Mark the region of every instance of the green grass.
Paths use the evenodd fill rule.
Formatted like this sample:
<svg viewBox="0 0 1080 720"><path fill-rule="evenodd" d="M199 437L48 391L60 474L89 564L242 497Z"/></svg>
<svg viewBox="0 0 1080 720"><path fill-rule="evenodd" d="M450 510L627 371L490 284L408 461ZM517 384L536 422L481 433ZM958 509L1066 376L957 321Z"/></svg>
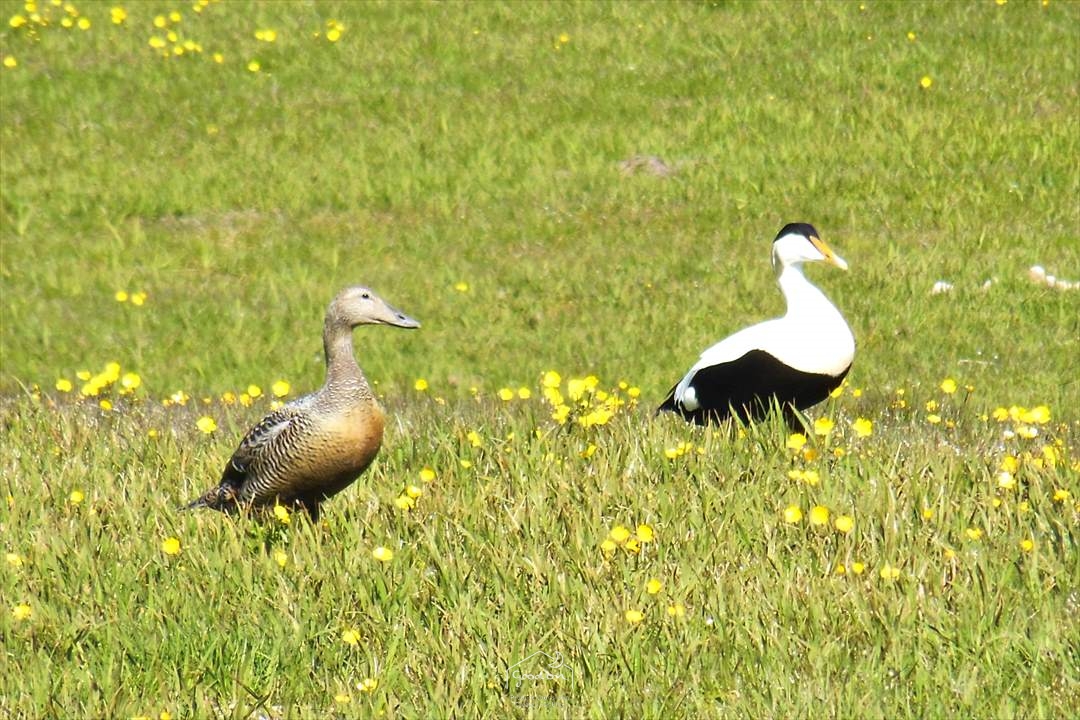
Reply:
<svg viewBox="0 0 1080 720"><path fill-rule="evenodd" d="M1080 294L1030 282L1029 266L1080 281L1080 121L1077 114L1078 3L702 3L686 4L302 3L128 4L125 25L111 25L108 4L78 4L91 29L64 29L48 0L49 26L10 26L22 3L0 2L0 54L17 62L0 70L0 491L0 532L9 559L0 571L0 713L20 717L328 717L510 717L1068 717L1080 706L1080 507ZM175 511L213 482L239 437L270 405L225 405L220 396L286 378L297 395L322 383L321 313L339 288L362 281L424 324L419 332L357 330L359 361L382 393L391 419L381 458L354 487L328 504L321 525ZM810 413L837 423L812 460L785 447L786 431L771 423L736 433L697 430L650 411L708 342L783 309L768 263L768 242L784 221L809 220L851 265L851 273L809 269L853 325L859 346L847 392ZM606 391L625 381L642 392L603 426L557 425L540 384L550 368L569 378L595 374ZM509 668L535 651L563 654L573 680L527 708L504 685ZM79 370L97 374L111 361L142 378L137 392L80 399ZM155 14L182 11L179 32L204 52L162 60L148 44ZM657 536L638 553L600 549L612 528L646 523ZM676 168L672 177L620 173L621 160L655 154ZM855 518L850 535L809 524L813 505ZM1048 406L1049 422L996 420L995 408ZM408 483L424 489L411 513L394 505ZM1017 457L1016 488L1000 488L999 471ZM497 390L525 386L533 398L503 402ZM142 307L113 299L116 290L147 293ZM324 38L330 18L347 26L339 43ZM788 475L809 468L821 476L813 487ZM872 436L856 438L852 421L872 420ZM194 424L206 414L220 427L206 436ZM396 552L385 566L370 555L380 545ZM161 403L179 389L192 396L186 405ZM930 295L936 280L954 282L953 293ZM806 513L797 525L783 520L790 504ZM277 29L276 43L255 40L258 28ZM179 556L161 552L167 537L181 540Z"/></svg>

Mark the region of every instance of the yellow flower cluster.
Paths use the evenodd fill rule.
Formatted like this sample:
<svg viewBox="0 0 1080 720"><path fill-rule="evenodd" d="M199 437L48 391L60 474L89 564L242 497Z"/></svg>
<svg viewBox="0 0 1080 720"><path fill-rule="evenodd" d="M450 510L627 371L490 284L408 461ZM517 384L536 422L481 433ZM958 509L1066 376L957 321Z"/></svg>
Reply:
<svg viewBox="0 0 1080 720"><path fill-rule="evenodd" d="M703 447L697 446L689 442L680 442L673 448L665 448L664 455L669 460L675 460L689 453L704 454L705 451Z"/></svg>
<svg viewBox="0 0 1080 720"><path fill-rule="evenodd" d="M423 494L423 489L416 485L410 483L394 501L396 507L403 512L409 512L415 508L418 500ZM422 470L421 474L422 478L424 474Z"/></svg>
<svg viewBox="0 0 1080 720"><path fill-rule="evenodd" d="M76 372L76 379L82 383L79 389L80 397L97 397L119 384L118 390L120 395L128 395L135 392L142 384L141 376L133 372L122 373L122 366L117 362L113 361L106 364L103 370L95 374L85 369ZM69 378L61 377L54 382L56 390L63 393L71 392L76 385ZM110 403L108 409L112 408Z"/></svg>
<svg viewBox="0 0 1080 720"><path fill-rule="evenodd" d="M611 559L620 546L628 554L635 555L640 554L643 545L655 541L655 534L651 526L644 524L639 524L635 533L621 525L617 525L612 528L605 539L601 544L600 548L605 559Z"/></svg>
<svg viewBox="0 0 1080 720"><path fill-rule="evenodd" d="M600 381L594 374L581 378L569 378L564 387L561 375L553 369L544 373L541 383L543 396L553 409L551 417L562 426L572 421L585 428L607 424L621 408L634 408L640 395L640 389L629 385L624 381L619 383L617 389L609 391L599 389Z"/></svg>
<svg viewBox="0 0 1080 720"><path fill-rule="evenodd" d="M125 290L119 290L114 293L114 299L119 303L129 303L134 306L141 307L145 302L148 297L146 291L129 292Z"/></svg>
<svg viewBox="0 0 1080 720"><path fill-rule="evenodd" d="M847 535L853 532L855 525L854 518L849 515L841 514L833 516L832 512L824 505L815 505L809 509L808 518L810 526L821 528L826 528L830 526L830 519L833 528L842 535ZM807 516L798 504L791 504L784 508L782 515L786 524L797 525Z"/></svg>

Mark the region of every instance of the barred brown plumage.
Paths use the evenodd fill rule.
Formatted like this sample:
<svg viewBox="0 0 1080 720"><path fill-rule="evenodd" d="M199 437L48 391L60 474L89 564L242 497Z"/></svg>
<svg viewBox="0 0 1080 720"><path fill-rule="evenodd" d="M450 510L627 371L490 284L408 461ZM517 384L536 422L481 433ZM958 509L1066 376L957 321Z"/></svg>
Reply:
<svg viewBox="0 0 1080 720"><path fill-rule="evenodd" d="M355 359L352 342L352 329L363 324L383 324L403 328L418 328L420 323L394 308L366 287L355 286L342 290L327 308L323 334L327 370L325 383L320 390L290 402L266 416L249 431L227 463L219 482L186 508L206 507L231 512L246 506L266 506L278 503L305 510L314 521L318 519L320 503L350 485L374 461L382 442L384 415Z"/></svg>

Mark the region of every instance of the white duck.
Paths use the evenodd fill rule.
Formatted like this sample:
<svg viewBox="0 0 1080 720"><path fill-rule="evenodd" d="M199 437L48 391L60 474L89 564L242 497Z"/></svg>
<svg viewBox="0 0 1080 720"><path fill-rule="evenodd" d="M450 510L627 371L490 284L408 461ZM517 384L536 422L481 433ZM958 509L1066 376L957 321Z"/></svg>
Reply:
<svg viewBox="0 0 1080 720"><path fill-rule="evenodd" d="M843 380L850 368L855 350L855 340L847 322L827 297L803 275L802 263L824 261L846 270L848 264L822 241L814 227L806 223L794 223L783 226L773 242L772 263L788 309L784 316L750 326L722 340L703 352L698 360L670 392L658 410L674 412L699 425L726 420L733 415L745 422L764 418L775 406L779 406L790 427L799 427L795 411L808 408L825 399Z"/></svg>

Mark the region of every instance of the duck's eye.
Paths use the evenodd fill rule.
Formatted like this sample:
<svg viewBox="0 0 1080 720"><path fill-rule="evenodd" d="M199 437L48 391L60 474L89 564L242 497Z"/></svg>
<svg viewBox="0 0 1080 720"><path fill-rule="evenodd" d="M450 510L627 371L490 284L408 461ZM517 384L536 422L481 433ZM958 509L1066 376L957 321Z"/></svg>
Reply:
<svg viewBox="0 0 1080 720"><path fill-rule="evenodd" d="M370 293L366 292L363 292L361 296L362 299L370 299Z"/></svg>

